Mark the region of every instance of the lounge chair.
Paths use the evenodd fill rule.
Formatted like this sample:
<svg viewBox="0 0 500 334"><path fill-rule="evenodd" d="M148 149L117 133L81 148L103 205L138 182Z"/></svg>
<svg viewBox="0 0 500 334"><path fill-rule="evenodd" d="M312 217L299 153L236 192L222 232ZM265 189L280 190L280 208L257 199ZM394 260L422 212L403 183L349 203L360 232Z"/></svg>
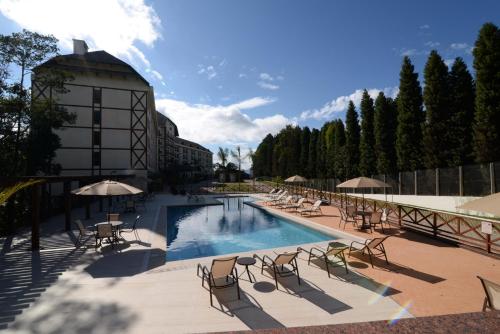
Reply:
<svg viewBox="0 0 500 334"><path fill-rule="evenodd" d="M95 231L91 230L90 228L86 228L81 221L82 220L75 220L75 224L76 224L79 231L79 234L75 243L75 246L82 245L83 243L82 241L88 237L93 236Z"/></svg>
<svg viewBox="0 0 500 334"><path fill-rule="evenodd" d="M485 299L483 305L483 311L490 310L500 310L500 284L495 283L491 281L485 279L479 276L477 277L481 282L485 292Z"/></svg>
<svg viewBox="0 0 500 334"><path fill-rule="evenodd" d="M286 210L290 209L294 209L297 210L301 208L303 208L303 204L306 199L307 198L302 197L295 203L290 204L286 205L283 207L282 208Z"/></svg>
<svg viewBox="0 0 500 334"><path fill-rule="evenodd" d="M375 225L380 225L382 230L382 233L385 233L383 226L382 219L382 212L373 212L370 216L369 220L370 228L370 229L373 233L373 229L377 226Z"/></svg>
<svg viewBox="0 0 500 334"><path fill-rule="evenodd" d="M298 282L299 286L301 284L297 262L297 258L299 251L287 253L289 252L282 253L277 255L274 260L265 254L262 258L255 254L252 257L259 259L262 264L261 270L261 274L263 274L264 267L272 268L275 281L276 289L278 289L278 275L281 277L286 277L295 274L297 275ZM288 270L284 270L286 265L292 267Z"/></svg>
<svg viewBox="0 0 500 334"><path fill-rule="evenodd" d="M283 207L287 206L288 205L292 204L293 198L293 196L289 195L291 196L287 196L283 201L276 205L278 208L283 209Z"/></svg>
<svg viewBox="0 0 500 334"><path fill-rule="evenodd" d="M285 190L281 189L276 192L272 194L269 194L267 197L271 199L274 199L280 196L284 191Z"/></svg>
<svg viewBox="0 0 500 334"><path fill-rule="evenodd" d="M95 235L96 244L95 248L97 249L98 247L102 245L102 240L106 238L111 245L113 249L114 248L115 238L115 236L112 229L112 225L109 223L100 223L96 225L97 229Z"/></svg>
<svg viewBox="0 0 500 334"><path fill-rule="evenodd" d="M138 215L135 220L133 224L130 226L127 224L120 228L119 232L120 238L122 235L122 233L134 233L136 240L140 240L137 229L137 226L140 221L141 217L142 216Z"/></svg>
<svg viewBox="0 0 500 334"><path fill-rule="evenodd" d="M317 213L322 214L321 208L320 207L322 203L322 201L321 200L317 200L313 205L307 208L299 209L296 211L298 212L302 215L305 213L309 213L310 216L313 213Z"/></svg>
<svg viewBox="0 0 500 334"><path fill-rule="evenodd" d="M368 253L370 260L370 262L373 269L373 265L372 256L384 255L387 264L389 264L387 257L386 251L383 243L389 236L384 237L368 239L363 243L358 242L354 241L351 244L349 248L349 258L352 250L359 251L363 254ZM353 247L354 244L358 244L363 247L359 249Z"/></svg>
<svg viewBox="0 0 500 334"><path fill-rule="evenodd" d="M268 204L272 206L272 205L276 205L281 203L287 195L287 191L282 192L277 198L273 199L272 198L269 202L268 200Z"/></svg>
<svg viewBox="0 0 500 334"><path fill-rule="evenodd" d="M214 259L211 266L210 270L205 266L198 264L197 269L197 275L200 276L200 269L202 273L202 286L204 287L205 280L207 281L209 286L210 299L210 303L213 307L213 296L212 298L213 289L217 289L226 288L236 285L237 291L238 299L240 299L240 293L238 279L238 275L237 270L235 266L238 256L234 256L236 257L231 257Z"/></svg>
<svg viewBox="0 0 500 334"><path fill-rule="evenodd" d="M326 251L317 247L313 247L308 251L300 247L296 249L299 251L303 250L309 254L308 261L308 266L313 258L321 259L325 262L325 266L327 270L328 276L330 279L330 274L329 265L334 266L345 266L346 274L348 273L347 262L345 258L344 251L349 247L346 245L341 243L335 242L330 242L328 246Z"/></svg>
<svg viewBox="0 0 500 334"><path fill-rule="evenodd" d="M339 209L341 215L341 219L339 223L339 228L343 222L344 224L344 228L343 228L345 231L346 224L349 223L353 223L353 226L357 226L357 223L355 219L350 215L348 215L347 210L342 210L344 209L340 208Z"/></svg>

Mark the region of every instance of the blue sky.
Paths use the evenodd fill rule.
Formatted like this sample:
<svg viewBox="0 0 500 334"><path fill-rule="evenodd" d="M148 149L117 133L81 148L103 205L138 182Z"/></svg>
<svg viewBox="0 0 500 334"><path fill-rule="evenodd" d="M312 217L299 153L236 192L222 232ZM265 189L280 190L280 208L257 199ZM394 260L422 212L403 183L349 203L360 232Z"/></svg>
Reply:
<svg viewBox="0 0 500 334"><path fill-rule="evenodd" d="M70 38L83 38L95 49L104 49L129 62L145 76L155 88L157 108L177 122L182 137L197 141L215 151L218 146L232 147L237 144L254 148L267 132L275 133L289 123L319 127L324 121L343 116L348 99L359 101L361 90L367 88L373 96L383 89L388 95L396 95L402 55L408 54L421 74L429 50L435 48L448 62L457 56L463 57L468 65L472 64L471 49L481 25L489 20L499 25L500 1L295 1L273 0L245 1L214 0L210 1L190 0L146 1L142 0L70 1L0 0L0 32L4 34L24 28L53 34L60 39L62 53L70 52Z"/></svg>

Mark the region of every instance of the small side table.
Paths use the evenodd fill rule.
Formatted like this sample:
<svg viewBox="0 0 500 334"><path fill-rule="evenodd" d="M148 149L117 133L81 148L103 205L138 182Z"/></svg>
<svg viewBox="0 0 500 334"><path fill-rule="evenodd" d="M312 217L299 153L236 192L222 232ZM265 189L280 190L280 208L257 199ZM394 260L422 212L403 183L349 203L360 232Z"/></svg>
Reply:
<svg viewBox="0 0 500 334"><path fill-rule="evenodd" d="M245 270L238 276L244 275L242 274L246 271L248 275L248 277L251 283L253 283L251 276L251 274L248 267L251 265L253 265L257 262L256 261L253 257L241 257L237 259L237 263L240 265L245 266Z"/></svg>

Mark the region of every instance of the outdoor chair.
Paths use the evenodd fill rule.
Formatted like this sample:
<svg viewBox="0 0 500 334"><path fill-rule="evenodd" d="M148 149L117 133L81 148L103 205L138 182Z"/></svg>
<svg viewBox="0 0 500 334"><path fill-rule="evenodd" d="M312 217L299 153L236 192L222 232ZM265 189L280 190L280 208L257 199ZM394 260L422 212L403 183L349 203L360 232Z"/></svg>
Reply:
<svg viewBox="0 0 500 334"><path fill-rule="evenodd" d="M344 244L336 242L331 242L328 246L326 251L317 247L313 247L308 251L300 247L297 248L298 252L302 250L309 254L308 261L308 265L310 265L311 260L315 258L320 259L324 261L328 276L330 279L330 271L329 266L343 266L348 274L347 262L344 253L348 246Z"/></svg>
<svg viewBox="0 0 500 334"><path fill-rule="evenodd" d="M303 204L306 199L303 197L302 197L295 203L289 204L284 206L283 209L287 210L292 209L299 210L297 209L303 208Z"/></svg>
<svg viewBox="0 0 500 334"><path fill-rule="evenodd" d="M95 248L97 249L100 246L102 246L102 240L106 238L111 245L113 249L114 247L115 239L115 235L113 234L112 225L109 223L101 223L96 225L97 229L95 234L96 244Z"/></svg>
<svg viewBox="0 0 500 334"><path fill-rule="evenodd" d="M500 310L500 284L495 283L491 281L485 279L479 276L477 277L481 282L485 292L485 299L483 305L483 311L490 310Z"/></svg>
<svg viewBox="0 0 500 334"><path fill-rule="evenodd" d="M347 210L345 210L341 208L339 208L341 219L339 223L339 228L343 222L344 224L344 228L343 228L345 231L346 224L349 223L353 223L353 226L357 226L357 222L352 216L348 215Z"/></svg>
<svg viewBox="0 0 500 334"><path fill-rule="evenodd" d="M94 231L89 228L86 228L81 221L82 220L75 220L75 224L76 224L79 231L79 234L75 243L75 246L82 245L84 240L87 237L93 236L94 235Z"/></svg>
<svg viewBox="0 0 500 334"><path fill-rule="evenodd" d="M289 252L281 253L276 256L274 260L269 257L270 256L265 255L261 258L256 254L253 255L253 257L258 259L262 262L261 273L262 275L265 267L267 267L273 270L273 274L275 281L276 289L278 289L278 275L281 277L285 277L290 276L296 274L297 276L299 286L301 284L300 279L297 261L297 257L299 253L299 251L295 252ZM285 266L290 266L290 268L286 268Z"/></svg>
<svg viewBox="0 0 500 334"><path fill-rule="evenodd" d="M268 200L268 204L272 206L272 205L276 205L280 203L281 203L287 194L287 191L284 191L276 198L269 201Z"/></svg>
<svg viewBox="0 0 500 334"><path fill-rule="evenodd" d="M205 280L208 282L209 288L211 306L213 306L213 296L212 298L213 289L221 289L230 287L236 284L238 299L240 299L240 294L237 268L235 267L238 256L234 256L236 257L219 258L213 260L210 270L205 266L198 264L197 269L197 275L200 276L200 271L201 269L202 287L204 287Z"/></svg>
<svg viewBox="0 0 500 334"><path fill-rule="evenodd" d="M293 198L293 196L289 195L291 196L287 196L282 202L279 202L279 204L276 204L277 207L281 209L283 209L283 207L287 205L292 204Z"/></svg>
<svg viewBox="0 0 500 334"><path fill-rule="evenodd" d="M285 190L281 189L276 192L272 194L269 194L267 197L270 199L275 199L279 197L284 191Z"/></svg>
<svg viewBox="0 0 500 334"><path fill-rule="evenodd" d="M119 233L120 237L122 237L122 233L134 233L136 240L140 240L137 229L137 225L139 224L141 217L142 216L138 215L135 220L131 226L127 224L123 225L123 227L121 227Z"/></svg>
<svg viewBox="0 0 500 334"><path fill-rule="evenodd" d="M119 214L117 213L108 213L107 216L107 220L108 222L115 221L119 221Z"/></svg>
<svg viewBox="0 0 500 334"><path fill-rule="evenodd" d="M390 236L385 236L387 237L368 239L363 243L358 242L354 241L351 244L349 248L349 258L352 250L359 251L363 254L368 253L370 262L373 269L373 263L372 256L384 255L387 264L389 264L387 257L386 251L383 242ZM359 249L353 247L354 244L358 244L363 247Z"/></svg>
<svg viewBox="0 0 500 334"><path fill-rule="evenodd" d="M136 212L136 208L135 203L133 200L127 200L125 203L125 212Z"/></svg>
<svg viewBox="0 0 500 334"><path fill-rule="evenodd" d="M382 221L382 212L373 212L369 219L370 229L373 233L373 229L377 226L375 225L380 225L382 230L382 233L385 233Z"/></svg>
<svg viewBox="0 0 500 334"><path fill-rule="evenodd" d="M307 208L300 209L296 210L302 215L305 213L309 213L310 216L313 213L318 213L322 215L322 212L320 207L322 203L322 201L321 200L317 200L313 205Z"/></svg>

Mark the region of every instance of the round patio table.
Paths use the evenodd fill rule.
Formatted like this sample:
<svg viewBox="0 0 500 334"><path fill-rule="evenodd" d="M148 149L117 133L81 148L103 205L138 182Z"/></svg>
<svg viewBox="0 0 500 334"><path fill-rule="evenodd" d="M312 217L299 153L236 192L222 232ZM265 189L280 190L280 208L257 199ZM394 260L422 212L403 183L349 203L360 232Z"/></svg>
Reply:
<svg viewBox="0 0 500 334"><path fill-rule="evenodd" d="M244 275L242 274L246 271L248 275L250 282L253 283L250 272L248 267L251 265L254 265L256 262L255 258L251 257L241 257L237 259L237 263L240 265L245 266L245 270L238 276Z"/></svg>
<svg viewBox="0 0 500 334"><path fill-rule="evenodd" d="M356 215L361 216L362 216L362 224L360 229L362 230L366 229L370 229L370 224L369 221L367 225L366 221L366 218L364 217L369 217L373 214L372 213L371 211L356 211Z"/></svg>
<svg viewBox="0 0 500 334"><path fill-rule="evenodd" d="M97 225L104 224L110 224L112 225L112 229L115 241L118 241L118 232L123 224L123 221L105 221L107 222L102 222L94 225L97 229Z"/></svg>

